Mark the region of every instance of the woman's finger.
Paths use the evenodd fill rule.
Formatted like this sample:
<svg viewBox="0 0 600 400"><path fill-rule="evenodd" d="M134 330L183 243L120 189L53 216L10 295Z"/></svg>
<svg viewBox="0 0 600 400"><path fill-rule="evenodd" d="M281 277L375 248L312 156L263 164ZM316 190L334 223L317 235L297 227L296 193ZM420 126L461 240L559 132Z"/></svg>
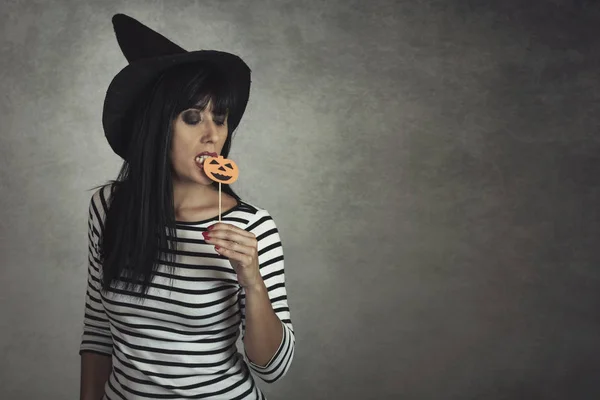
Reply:
<svg viewBox="0 0 600 400"><path fill-rule="evenodd" d="M220 230L234 232L240 235L248 237L254 237L254 234L231 224L223 223L215 223L207 228L208 233L209 232L216 231L222 231Z"/></svg>
<svg viewBox="0 0 600 400"><path fill-rule="evenodd" d="M226 249L233 252L239 253L245 255L252 256L256 250L251 247L234 241L216 238L210 238L205 241L218 247Z"/></svg>
<svg viewBox="0 0 600 400"><path fill-rule="evenodd" d="M251 255L241 253L224 247L219 246L215 246L215 250L220 254L226 257L231 261L236 261L242 265L246 266L251 265L253 259Z"/></svg>
<svg viewBox="0 0 600 400"><path fill-rule="evenodd" d="M237 243L244 246L252 247L256 247L257 243L255 235L251 233L235 227L237 229L232 229L220 227L221 228L214 228L203 233L204 239L219 239L226 240Z"/></svg>

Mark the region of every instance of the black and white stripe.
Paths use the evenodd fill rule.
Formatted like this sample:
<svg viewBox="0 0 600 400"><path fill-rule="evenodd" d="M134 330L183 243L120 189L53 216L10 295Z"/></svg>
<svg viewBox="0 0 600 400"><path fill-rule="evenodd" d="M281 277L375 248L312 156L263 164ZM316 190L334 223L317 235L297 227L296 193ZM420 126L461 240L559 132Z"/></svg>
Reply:
<svg viewBox="0 0 600 400"><path fill-rule="evenodd" d="M88 277L84 323L80 352L89 351L112 356L112 372L105 388L107 399L265 399L251 373L269 383L276 381L285 375L293 359L295 338L286 295L283 251L277 227L267 211L242 201L233 209L222 215L222 220L254 233L258 240L260 270L266 285L273 308L282 322L283 339L275 355L265 367L255 365L237 350L236 341L245 334L245 295L228 260L217 253L212 245L205 243L202 234L216 219L190 223L178 223L177 230L179 245L175 263L161 265L153 280L146 299L142 302L119 289L106 294L100 292L101 265L98 256L98 243L110 198L110 185L94 192L90 202L88 227L89 249Z"/></svg>

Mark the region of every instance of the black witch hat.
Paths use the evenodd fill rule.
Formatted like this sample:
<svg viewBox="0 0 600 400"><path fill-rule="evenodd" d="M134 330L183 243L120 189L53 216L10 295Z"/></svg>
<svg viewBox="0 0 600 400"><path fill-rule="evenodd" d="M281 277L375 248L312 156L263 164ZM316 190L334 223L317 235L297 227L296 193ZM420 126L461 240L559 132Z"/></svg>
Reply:
<svg viewBox="0 0 600 400"><path fill-rule="evenodd" d="M131 135L126 122L134 104L147 86L154 82L167 69L183 64L203 62L210 63L223 73L235 92L240 105L228 115L228 124L232 132L238 126L248 102L251 82L250 69L242 59L234 54L213 50L201 50L189 52L169 40L136 20L124 14L116 14L111 18L118 43L129 64L116 75L110 84L105 97L102 120L106 137L114 152L125 159Z"/></svg>

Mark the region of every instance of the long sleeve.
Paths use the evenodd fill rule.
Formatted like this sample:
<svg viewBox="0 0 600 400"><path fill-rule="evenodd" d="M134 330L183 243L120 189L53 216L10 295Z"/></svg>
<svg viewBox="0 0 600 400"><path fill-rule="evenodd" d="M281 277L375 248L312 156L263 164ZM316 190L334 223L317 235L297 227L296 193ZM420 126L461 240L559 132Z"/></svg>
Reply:
<svg viewBox="0 0 600 400"><path fill-rule="evenodd" d="M268 383L275 382L286 374L292 362L295 348L295 337L289 310L285 281L283 248L278 230L272 218L266 210L259 210L256 215L257 219L248 226L247 230L255 234L258 242L258 252L260 272L268 291L268 296L274 311L282 323L283 337L278 349L266 366L262 367L248 360L250 367L259 378ZM240 305L242 316L242 339L245 334L246 321L245 306L245 293L243 289L240 295Z"/></svg>
<svg viewBox="0 0 600 400"><path fill-rule="evenodd" d="M98 246L101 233L103 230L103 223L106 207L106 201L105 192L109 191L104 187L94 193L90 201L89 207L88 224L88 260L87 289L85 299L85 308L83 332L80 347L80 354L85 351L89 351L107 355L111 355L113 343L110 328L109 321L104 308L101 297L101 266L98 251Z"/></svg>

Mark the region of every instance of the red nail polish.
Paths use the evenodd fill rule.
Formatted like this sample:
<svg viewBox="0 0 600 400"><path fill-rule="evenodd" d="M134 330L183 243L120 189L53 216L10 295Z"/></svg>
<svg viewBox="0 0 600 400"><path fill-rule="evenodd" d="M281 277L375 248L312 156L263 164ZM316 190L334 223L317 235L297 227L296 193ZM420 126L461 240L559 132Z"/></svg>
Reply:
<svg viewBox="0 0 600 400"><path fill-rule="evenodd" d="M208 234L208 232L202 232L202 234L205 240L207 239L211 239L210 238Z"/></svg>
<svg viewBox="0 0 600 400"><path fill-rule="evenodd" d="M207 230L209 230L213 229L214 225L212 225L208 227Z"/></svg>
<svg viewBox="0 0 600 400"><path fill-rule="evenodd" d="M215 250L219 250L221 248L219 246L215 246Z"/></svg>

